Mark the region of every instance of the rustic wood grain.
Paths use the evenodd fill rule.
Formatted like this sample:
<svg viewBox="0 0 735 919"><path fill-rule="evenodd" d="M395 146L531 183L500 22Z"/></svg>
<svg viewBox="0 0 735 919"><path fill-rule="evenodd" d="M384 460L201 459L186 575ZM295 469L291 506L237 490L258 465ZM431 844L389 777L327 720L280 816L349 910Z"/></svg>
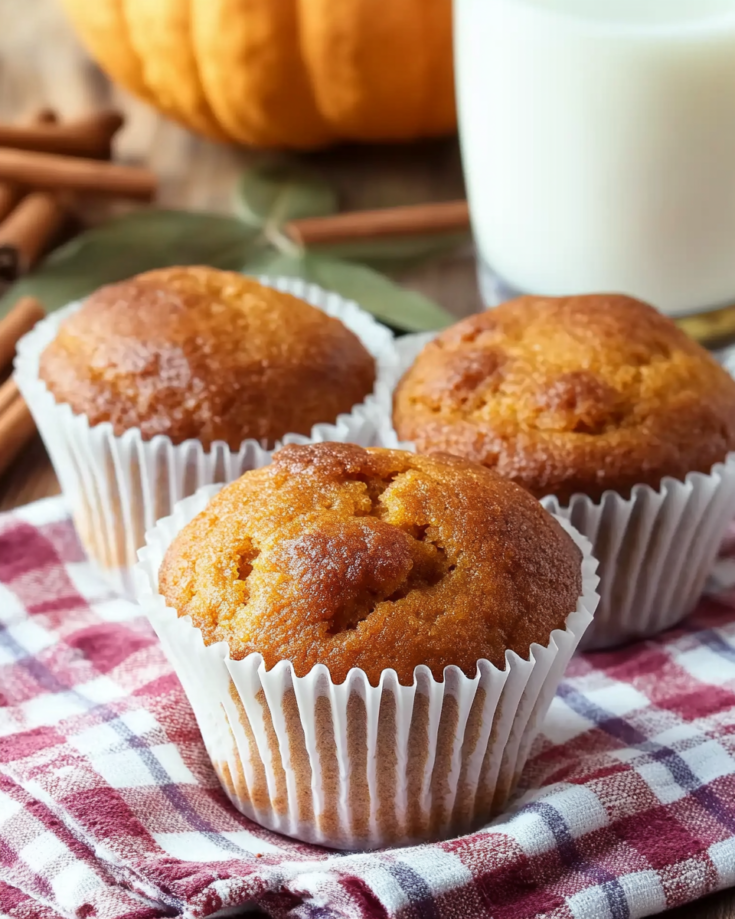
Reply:
<svg viewBox="0 0 735 919"><path fill-rule="evenodd" d="M63 117L72 117L100 107L119 106L128 120L115 143L116 157L125 163L149 165L161 178L160 205L173 207L231 212L233 191L241 169L263 157L263 153L249 152L199 139L110 85L82 51L53 0L0 0L0 120L19 119L49 105ZM343 209L368 208L458 198L464 194L457 141L448 140L394 147L346 147L305 156L304 160L336 185ZM459 317L480 309L471 254L464 253L410 273L403 282L432 296ZM58 493L58 484L39 438L35 439L0 479L0 511ZM667 913L667 919L735 919L735 893L726 891ZM130 209L129 203L99 203L79 205L79 215L87 223L96 223L115 213Z"/></svg>

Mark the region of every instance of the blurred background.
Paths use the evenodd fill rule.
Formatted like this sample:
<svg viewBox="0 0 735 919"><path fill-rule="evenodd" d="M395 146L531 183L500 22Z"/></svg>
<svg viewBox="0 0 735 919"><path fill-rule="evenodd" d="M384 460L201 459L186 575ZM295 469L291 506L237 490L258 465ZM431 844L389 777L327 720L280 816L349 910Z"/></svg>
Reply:
<svg viewBox="0 0 735 919"><path fill-rule="evenodd" d="M250 165L274 158L274 154L204 139L164 117L153 108L113 85L84 50L59 0L0 0L0 120L15 123L31 116L42 107L49 106L64 120L104 108L119 108L127 121L115 139L114 155L117 162L149 165L159 176L158 206L230 213L234 208L234 191L241 173ZM464 191L457 139L451 138L395 144L337 145L319 153L288 154L327 178L337 191L341 211L464 198ZM467 248L400 275L401 283L424 292L458 316L480 309L472 253ZM130 203L90 201L75 206L86 224L94 224L131 207ZM76 17L92 22L107 1L77 2Z"/></svg>

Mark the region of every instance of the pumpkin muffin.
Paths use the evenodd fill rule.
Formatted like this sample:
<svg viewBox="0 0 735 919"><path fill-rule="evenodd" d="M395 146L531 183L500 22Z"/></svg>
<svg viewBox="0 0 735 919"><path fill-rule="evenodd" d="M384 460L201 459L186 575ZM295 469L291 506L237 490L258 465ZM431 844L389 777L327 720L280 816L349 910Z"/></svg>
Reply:
<svg viewBox="0 0 735 919"><path fill-rule="evenodd" d="M371 444L390 409L390 381L394 378L397 359L392 334L355 303L297 279L274 279L272 287L235 273L200 267L178 267L153 271L107 287L46 317L19 342L14 376L42 436L71 509L83 545L119 593L133 594L132 571L147 531L183 498L212 483L233 481L245 471L268 464L277 441L328 440Z"/></svg>
<svg viewBox="0 0 735 919"><path fill-rule="evenodd" d="M522 489L479 465L452 456L421 456L406 452L328 443L281 448L270 466L250 472L221 491L173 542L160 569L159 589L166 602L201 630L206 644L225 641L234 660L258 651L269 669L282 660L290 661L297 676L305 676L318 662L327 666L335 684L343 682L351 668L360 668L375 687L383 671L393 668L402 684L411 685L416 667L425 664L438 681L450 664L472 677L481 658L503 669L507 650L528 659L531 644L547 645L552 631L563 628L582 591L581 552L559 523Z"/></svg>
<svg viewBox="0 0 735 919"><path fill-rule="evenodd" d="M505 806L519 779L533 741L598 600L596 566L587 542L566 521L555 519L523 489L479 465L451 456L429 456L344 444L286 445L268 465L221 489L204 489L179 503L170 517L158 521L149 533L138 564L137 595L188 695L219 781L235 807L266 827L303 840L353 851L455 837L483 825Z"/></svg>
<svg viewBox="0 0 735 919"><path fill-rule="evenodd" d="M711 355L652 307L623 295L594 295L563 298L524 297L461 321L427 345L399 383L394 398L394 425L399 438L415 442L418 451L449 451L479 462L526 487L538 497L553 495L565 504L578 492L598 501L607 489L628 497L636 484L658 488L665 476L682 480L691 472L707 473L735 448L735 383Z"/></svg>
<svg viewBox="0 0 735 919"><path fill-rule="evenodd" d="M652 635L675 625L695 608L725 531L735 512L735 382L711 355L650 306L621 295L594 295L562 298L524 297L456 324L426 346L402 378L394 394L394 424L399 438L413 441L419 450L447 450L477 461L524 486L555 513L566 516L591 542L600 564L601 602L581 645L596 650Z"/></svg>
<svg viewBox="0 0 735 919"><path fill-rule="evenodd" d="M208 448L214 441L224 441L234 451L248 438L270 447L287 433L309 435L315 424L331 423L365 399L375 383L375 361L357 336L341 322L301 300L236 273L204 267L177 267L152 271L99 290L63 323L54 339L40 357L39 374L58 403L65 403L93 425L109 421L117 435L137 427L146 441L162 433L175 444L194 438Z"/></svg>

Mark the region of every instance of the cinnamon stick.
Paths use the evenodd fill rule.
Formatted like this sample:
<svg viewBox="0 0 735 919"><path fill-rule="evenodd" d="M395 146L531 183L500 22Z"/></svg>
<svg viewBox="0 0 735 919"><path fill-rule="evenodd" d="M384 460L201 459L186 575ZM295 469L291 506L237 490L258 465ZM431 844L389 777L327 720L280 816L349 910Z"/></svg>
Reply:
<svg viewBox="0 0 735 919"><path fill-rule="evenodd" d="M5 367L11 360L15 352L16 345L20 338L36 324L39 320L45 316L45 310L39 301L31 297L23 297L0 322L0 368Z"/></svg>
<svg viewBox="0 0 735 919"><path fill-rule="evenodd" d="M17 184L10 182L0 182L0 220L3 220L14 208L22 196L22 191Z"/></svg>
<svg viewBox="0 0 735 919"><path fill-rule="evenodd" d="M34 420L12 377L0 387L0 475L6 469L33 435L36 430ZM17 342L45 313L41 304L33 298L27 297L21 299L4 319L0 321L0 368L8 363L14 354Z"/></svg>
<svg viewBox="0 0 735 919"><path fill-rule="evenodd" d="M21 274L27 272L36 262L48 244L61 228L66 216L66 212L59 199L58 195L51 192L38 191L28 194L0 224L0 279L11 283Z"/></svg>
<svg viewBox="0 0 735 919"><path fill-rule="evenodd" d="M19 201L23 193L21 188L17 184L10 182L2 182L0 185L0 220L2 220L9 214ZM51 108L45 107L36 112L30 121L31 125L36 124L48 124L56 121L56 114Z"/></svg>
<svg viewBox="0 0 735 919"><path fill-rule="evenodd" d="M8 378L0 388L0 417L5 411L19 395L19 391L13 378Z"/></svg>
<svg viewBox="0 0 735 919"><path fill-rule="evenodd" d="M295 242L306 245L334 243L352 240L416 235L467 230L470 225L467 201L449 201L376 210L358 211L317 218L305 218L289 222L285 226L285 231Z"/></svg>
<svg viewBox="0 0 735 919"><path fill-rule="evenodd" d="M112 139L124 122L123 116L117 111L108 110L99 112L69 122L59 122L47 119L26 125L12 125L0 124L0 146L17 149L82 157L106 159L110 156Z"/></svg>
<svg viewBox="0 0 735 919"><path fill-rule="evenodd" d="M4 472L35 432L35 423L25 402L19 394L0 415L0 473Z"/></svg>
<svg viewBox="0 0 735 919"><path fill-rule="evenodd" d="M96 160L4 148L0 148L0 180L8 180L35 187L54 190L68 190L121 196L149 202L154 197L158 180L153 172L144 168L119 165Z"/></svg>

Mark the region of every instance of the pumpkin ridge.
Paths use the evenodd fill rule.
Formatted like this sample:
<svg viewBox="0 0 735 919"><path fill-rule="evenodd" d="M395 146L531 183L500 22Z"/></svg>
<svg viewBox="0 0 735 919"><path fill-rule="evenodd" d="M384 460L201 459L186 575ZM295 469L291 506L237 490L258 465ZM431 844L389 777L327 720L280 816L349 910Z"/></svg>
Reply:
<svg viewBox="0 0 735 919"><path fill-rule="evenodd" d="M157 104L156 98L145 82L142 63L130 40L124 6L124 0L61 0L62 5L82 42L93 57L104 62L104 66L113 79L135 95L153 104Z"/></svg>
<svg viewBox="0 0 735 919"><path fill-rule="evenodd" d="M143 62L143 73L147 84L158 101L178 120L191 126L199 132L223 140L225 135L214 116L202 87L194 54L191 45L191 0L133 0L126 0L131 41Z"/></svg>
<svg viewBox="0 0 735 919"><path fill-rule="evenodd" d="M424 120L425 76L424 51L421 45L420 28L425 26L424 0L387 0L380 4L380 15L376 15L376 0L340 0L338 5L331 0L300 0L304 26L306 56L313 74L317 100L329 123L340 137L361 141L400 141L416 137ZM440 0L446 8L450 9L450 0Z"/></svg>
<svg viewBox="0 0 735 919"><path fill-rule="evenodd" d="M194 43L205 90L220 123L232 136L245 143L257 146L320 147L333 139L316 106L299 47L295 0L195 0L193 22Z"/></svg>

